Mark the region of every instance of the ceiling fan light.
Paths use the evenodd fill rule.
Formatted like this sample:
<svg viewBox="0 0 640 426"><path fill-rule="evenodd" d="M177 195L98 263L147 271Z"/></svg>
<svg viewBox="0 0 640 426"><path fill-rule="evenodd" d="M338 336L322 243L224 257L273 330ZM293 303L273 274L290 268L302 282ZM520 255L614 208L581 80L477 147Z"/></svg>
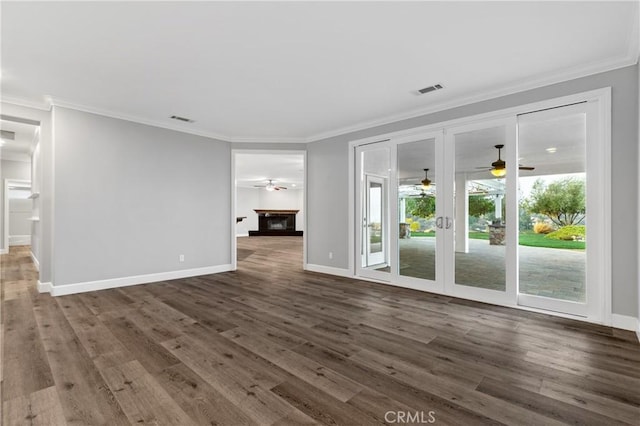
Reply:
<svg viewBox="0 0 640 426"><path fill-rule="evenodd" d="M267 185L265 189L268 191L274 191L275 189L275 187L274 186L270 184L271 185Z"/></svg>
<svg viewBox="0 0 640 426"><path fill-rule="evenodd" d="M421 182L423 190L427 190L431 188L431 181L428 177L428 170L430 169L423 169L425 172L425 180L424 178Z"/></svg>
<svg viewBox="0 0 640 426"><path fill-rule="evenodd" d="M493 176L498 177L504 177L506 174L506 168L494 168L490 171Z"/></svg>

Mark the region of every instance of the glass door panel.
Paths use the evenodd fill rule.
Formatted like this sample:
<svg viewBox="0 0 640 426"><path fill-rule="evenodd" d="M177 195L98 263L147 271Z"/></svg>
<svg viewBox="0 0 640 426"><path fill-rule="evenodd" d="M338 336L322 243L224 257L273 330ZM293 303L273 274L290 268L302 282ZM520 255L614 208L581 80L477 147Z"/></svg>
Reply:
<svg viewBox="0 0 640 426"><path fill-rule="evenodd" d="M357 168L357 195L359 201L357 207L357 223L359 223L358 237L360 250L358 254L357 267L357 274L366 277L389 281L392 263L389 233L390 233L389 186L391 158L388 143L380 142L356 148Z"/></svg>
<svg viewBox="0 0 640 426"><path fill-rule="evenodd" d="M398 236L399 275L435 281L437 277L436 270L437 246L436 239L437 231L436 220L437 183L435 179L441 162L436 159L436 138L399 144L397 148L398 204L399 231Z"/></svg>
<svg viewBox="0 0 640 426"><path fill-rule="evenodd" d="M507 179L505 163L506 147L506 125L479 129L455 134L454 197L454 216L455 220L454 235L454 283L461 285L504 292L506 288L506 252L507 248L506 229L506 187Z"/></svg>
<svg viewBox="0 0 640 426"><path fill-rule="evenodd" d="M577 315L586 316L597 311L598 301L599 280L589 278L602 262L596 250L592 252L591 248L604 245L598 241L603 233L595 232L601 221L602 204L594 201L603 197L594 192L599 189L596 166L589 170L589 147L596 147L601 144L596 142L596 110L587 102L523 115L518 118L518 150L521 163L528 168L520 171L518 182L519 208L519 248L518 252L519 270L519 304Z"/></svg>

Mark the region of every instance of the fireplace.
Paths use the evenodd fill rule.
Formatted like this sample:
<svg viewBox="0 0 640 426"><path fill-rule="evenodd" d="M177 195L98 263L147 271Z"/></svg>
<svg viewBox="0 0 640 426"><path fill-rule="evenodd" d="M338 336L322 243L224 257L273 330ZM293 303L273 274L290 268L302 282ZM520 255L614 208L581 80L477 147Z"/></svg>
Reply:
<svg viewBox="0 0 640 426"><path fill-rule="evenodd" d="M300 236L304 233L301 231L296 231L296 215L299 210L266 210L257 209L253 210L258 214L258 231L249 231L250 236Z"/></svg>

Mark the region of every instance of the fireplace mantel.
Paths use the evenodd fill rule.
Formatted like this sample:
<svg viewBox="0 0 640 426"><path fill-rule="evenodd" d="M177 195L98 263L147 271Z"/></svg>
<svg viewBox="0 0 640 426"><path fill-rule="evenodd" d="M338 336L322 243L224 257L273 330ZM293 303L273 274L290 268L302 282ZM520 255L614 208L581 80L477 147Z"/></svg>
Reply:
<svg viewBox="0 0 640 426"><path fill-rule="evenodd" d="M254 209L254 211L258 214L296 214L300 211L298 210L286 210L266 209Z"/></svg>

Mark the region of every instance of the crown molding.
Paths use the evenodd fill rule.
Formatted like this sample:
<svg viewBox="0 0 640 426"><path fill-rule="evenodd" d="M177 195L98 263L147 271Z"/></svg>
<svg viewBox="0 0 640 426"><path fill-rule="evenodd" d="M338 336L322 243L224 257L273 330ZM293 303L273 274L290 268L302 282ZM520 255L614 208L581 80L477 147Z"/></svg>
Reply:
<svg viewBox="0 0 640 426"><path fill-rule="evenodd" d="M393 123L467 105L518 93L621 68L637 64L640 57L640 23L635 21L628 39L627 54L622 58L618 57L564 70L559 72L551 72L532 79L522 79L499 89L480 90L470 94L458 97L442 102L432 104L427 107L366 121L305 137L268 137L262 138L254 137L232 136L211 132L187 128L137 116L89 106L55 97L48 98L43 102L36 102L19 98L2 96L2 102L46 111L50 111L53 106L57 106L99 115L209 138L230 143L303 143L319 142L326 139ZM636 10L640 11L640 7L636 6Z"/></svg>
<svg viewBox="0 0 640 426"><path fill-rule="evenodd" d="M45 111L51 111L51 99L47 97L41 102L34 101L16 97L7 96L2 94L0 98L1 102L10 104L18 106L30 108Z"/></svg>
<svg viewBox="0 0 640 426"><path fill-rule="evenodd" d="M305 143L309 142L309 138L285 137L270 137L266 138L244 137L232 137L226 140L233 143L282 143L286 144L293 143Z"/></svg>
<svg viewBox="0 0 640 426"><path fill-rule="evenodd" d="M572 68L564 71L545 74L533 79L523 79L500 89L480 90L468 95L462 96L446 101L432 104L428 107L414 110L352 125L331 131L316 134L307 138L306 143L317 142L330 138L393 123L480 102L531 90L563 82L634 65L638 62L638 51L630 48L628 54L623 59L617 58Z"/></svg>
<svg viewBox="0 0 640 426"><path fill-rule="evenodd" d="M129 114L121 113L105 109L97 108L77 103L59 98L53 97L51 101L52 106L61 107L89 113L146 125L204 137L214 139L225 142L230 142L230 137L217 133L202 131L195 129L190 129L160 121L152 120Z"/></svg>

